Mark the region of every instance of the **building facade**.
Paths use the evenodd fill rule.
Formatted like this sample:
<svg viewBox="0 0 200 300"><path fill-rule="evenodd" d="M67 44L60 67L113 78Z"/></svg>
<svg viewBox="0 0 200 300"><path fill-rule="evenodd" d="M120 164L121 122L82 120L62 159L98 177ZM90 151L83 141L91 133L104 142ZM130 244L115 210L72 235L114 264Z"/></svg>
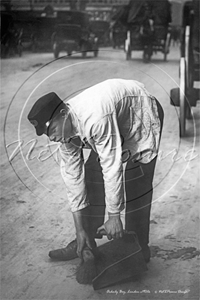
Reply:
<svg viewBox="0 0 200 300"><path fill-rule="evenodd" d="M52 7L54 12L59 11L69 10L71 9L84 10L90 13L92 19L96 19L105 20L109 21L111 16L120 6L127 5L129 2L129 0L5 0L1 2L10 4L12 10L25 10L40 11L44 11L46 7Z"/></svg>

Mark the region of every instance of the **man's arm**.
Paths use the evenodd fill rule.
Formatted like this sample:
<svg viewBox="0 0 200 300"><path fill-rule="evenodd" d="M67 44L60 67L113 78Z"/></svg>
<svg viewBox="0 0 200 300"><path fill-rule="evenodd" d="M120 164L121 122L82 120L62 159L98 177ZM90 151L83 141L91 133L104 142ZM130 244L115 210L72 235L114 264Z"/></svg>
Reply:
<svg viewBox="0 0 200 300"><path fill-rule="evenodd" d="M60 147L61 158L61 174L65 183L68 198L73 215L76 232L77 238L77 245L78 243L77 252L78 256L81 257L82 249L87 245L90 249L91 247L90 241L87 232L88 225L87 222L88 208L89 204L86 200L87 196L85 184L85 180L84 163L83 159L81 143L80 139L76 139L71 141L70 143L64 144Z"/></svg>
<svg viewBox="0 0 200 300"><path fill-rule="evenodd" d="M70 204L71 211L74 212L82 209L88 206L89 204L87 201L86 193L85 178L84 161L82 153L82 148L81 141L78 137L77 139L73 139L70 143L62 144L60 148L61 160L60 168L62 177L65 183L68 200Z"/></svg>
<svg viewBox="0 0 200 300"><path fill-rule="evenodd" d="M103 173L105 190L105 200L109 218L107 222L102 226L98 230L99 233L103 228L105 230L109 239L114 238L118 238L122 236L123 232L122 223L120 217L120 212L124 207L124 196L123 177L122 156L122 152L121 139L116 118L115 114L107 116L97 124L93 128L94 135L93 137L96 149L98 153Z"/></svg>
<svg viewBox="0 0 200 300"><path fill-rule="evenodd" d="M87 207L83 209L75 212L73 212L73 217L76 230L77 244L77 253L80 258L82 258L82 252L85 246L90 247L88 248L92 249L92 246L90 238L87 232L89 231L87 230L89 226L88 221L88 216L89 212L88 207Z"/></svg>

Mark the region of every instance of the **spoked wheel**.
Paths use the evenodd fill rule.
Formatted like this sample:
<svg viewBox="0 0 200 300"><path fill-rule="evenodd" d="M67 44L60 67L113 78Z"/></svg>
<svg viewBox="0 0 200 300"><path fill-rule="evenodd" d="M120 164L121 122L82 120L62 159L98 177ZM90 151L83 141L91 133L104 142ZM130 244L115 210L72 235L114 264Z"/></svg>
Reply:
<svg viewBox="0 0 200 300"><path fill-rule="evenodd" d="M193 81L192 74L193 70L192 70L191 51L191 45L190 30L190 26L186 26L185 33L185 64L186 82L186 87L187 97L193 87ZM186 117L187 119L191 119L192 117L190 104L187 99L186 108ZM188 97L189 99L191 98L189 97Z"/></svg>
<svg viewBox="0 0 200 300"><path fill-rule="evenodd" d="M98 55L98 50L95 50L94 53L94 57L97 57Z"/></svg>
<svg viewBox="0 0 200 300"><path fill-rule="evenodd" d="M81 47L82 57L85 58L87 54L87 48L85 44L83 43Z"/></svg>
<svg viewBox="0 0 200 300"><path fill-rule="evenodd" d="M131 47L129 44L126 52L126 60L130 60L131 58Z"/></svg>
<svg viewBox="0 0 200 300"><path fill-rule="evenodd" d="M54 43L53 46L53 50L55 59L57 59L59 56L59 51L58 47L56 43Z"/></svg>
<svg viewBox="0 0 200 300"><path fill-rule="evenodd" d="M143 62L145 63L149 63L151 59L152 54L153 50L152 52L152 47L151 46L147 46L144 48L143 55Z"/></svg>
<svg viewBox="0 0 200 300"><path fill-rule="evenodd" d="M126 60L130 60L131 58L131 37L130 39L131 35L129 30L127 33L127 39L125 41L125 48L126 56Z"/></svg>
<svg viewBox="0 0 200 300"><path fill-rule="evenodd" d="M186 65L185 58L183 57L181 57L180 64L180 137L184 137L185 136L186 120L186 83Z"/></svg>
<svg viewBox="0 0 200 300"><path fill-rule="evenodd" d="M185 134L186 122L186 118L189 119L191 118L191 111L190 104L187 97L193 83L192 84L191 77L191 73L192 71L190 67L191 63L190 56L190 26L186 26L185 33L185 57L181 57L180 64L180 135L182 138Z"/></svg>
<svg viewBox="0 0 200 300"><path fill-rule="evenodd" d="M17 52L20 58L22 55L22 46L23 45L19 44L17 46Z"/></svg>
<svg viewBox="0 0 200 300"><path fill-rule="evenodd" d="M152 57L154 51L153 50L153 45L151 41L149 40L145 40L144 38L143 42L144 46L143 47L143 62L145 63L149 63L151 61L151 57Z"/></svg>
<svg viewBox="0 0 200 300"><path fill-rule="evenodd" d="M190 26L186 26L185 33L185 64L186 80L186 85L188 88L189 84L189 46L190 30Z"/></svg>
<svg viewBox="0 0 200 300"><path fill-rule="evenodd" d="M164 49L164 61L167 61L167 55L169 54L170 40L170 33L168 33L166 39Z"/></svg>

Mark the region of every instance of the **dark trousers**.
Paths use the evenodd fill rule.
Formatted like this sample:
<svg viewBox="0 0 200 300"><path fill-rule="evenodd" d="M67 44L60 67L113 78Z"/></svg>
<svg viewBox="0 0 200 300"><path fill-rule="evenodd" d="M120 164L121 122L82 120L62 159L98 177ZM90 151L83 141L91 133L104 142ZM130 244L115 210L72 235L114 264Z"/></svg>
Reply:
<svg viewBox="0 0 200 300"><path fill-rule="evenodd" d="M135 231L138 237L139 242L142 248L148 245L149 241L149 236L150 214L151 206L153 191L153 185L152 185L155 167L156 161L155 157L151 162L147 164L128 162L126 167L125 174L126 203L125 218L125 229L129 231Z"/></svg>
<svg viewBox="0 0 200 300"><path fill-rule="evenodd" d="M144 248L149 244L149 236L150 214L153 191L153 185L152 185L157 156L149 163L145 164L139 162L133 163L131 160L127 162L125 173L125 186L126 198L125 221L125 229L129 231L135 231L138 237L141 247ZM89 224L89 229L91 237L99 237L95 234L98 227L99 227L104 223L105 209L105 197L104 184L101 165L100 167L97 154L93 151L91 151L90 155L85 165L85 175L88 199L90 203ZM161 132L162 130L163 118L164 116L162 108L158 102L157 103L159 116L161 123Z"/></svg>

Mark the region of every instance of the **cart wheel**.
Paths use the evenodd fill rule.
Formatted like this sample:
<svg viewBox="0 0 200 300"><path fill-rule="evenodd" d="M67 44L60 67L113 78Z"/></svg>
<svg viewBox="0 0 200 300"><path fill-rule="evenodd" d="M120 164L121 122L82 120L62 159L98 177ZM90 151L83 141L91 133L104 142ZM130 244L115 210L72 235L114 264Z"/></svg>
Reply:
<svg viewBox="0 0 200 300"><path fill-rule="evenodd" d="M86 56L86 51L82 51L82 57L85 58Z"/></svg>
<svg viewBox="0 0 200 300"><path fill-rule="evenodd" d="M190 51L189 46L190 30L190 26L186 26L185 33L185 64L186 64L185 68L186 74L186 84L188 88L189 86L189 49Z"/></svg>
<svg viewBox="0 0 200 300"><path fill-rule="evenodd" d="M125 41L125 45L124 46L126 47L124 47L126 54L126 60L130 60L131 58L131 47L130 42L130 38L128 35L128 37Z"/></svg>
<svg viewBox="0 0 200 300"><path fill-rule="evenodd" d="M33 53L36 53L37 51L36 43L32 43L31 49Z"/></svg>
<svg viewBox="0 0 200 300"><path fill-rule="evenodd" d="M180 137L184 137L185 133L186 117L186 67L185 58L183 57L181 57L180 64Z"/></svg>
<svg viewBox="0 0 200 300"><path fill-rule="evenodd" d="M166 38L164 50L164 61L167 61L167 56L169 53L170 39L170 33L168 33Z"/></svg>
<svg viewBox="0 0 200 300"><path fill-rule="evenodd" d="M98 55L98 50L95 50L94 53L94 57L97 57Z"/></svg>
<svg viewBox="0 0 200 300"><path fill-rule="evenodd" d="M168 53L164 52L164 61L167 61L167 54Z"/></svg>
<svg viewBox="0 0 200 300"><path fill-rule="evenodd" d="M131 48L129 44L128 47L128 48L126 52L126 60L130 60L131 58Z"/></svg>
<svg viewBox="0 0 200 300"><path fill-rule="evenodd" d="M153 49L152 44L148 44L144 46L143 55L143 62L145 63L149 63L151 60L151 58L153 54Z"/></svg>
<svg viewBox="0 0 200 300"><path fill-rule="evenodd" d="M81 47L82 57L85 58L87 53L87 49L85 44L83 43Z"/></svg>
<svg viewBox="0 0 200 300"><path fill-rule="evenodd" d="M146 52L144 49L143 56L143 62L145 63L149 63L151 59L151 55L147 53Z"/></svg>
<svg viewBox="0 0 200 300"><path fill-rule="evenodd" d="M22 55L22 45L19 44L17 47L17 51L20 58Z"/></svg>
<svg viewBox="0 0 200 300"><path fill-rule="evenodd" d="M59 50L56 43L54 43L53 46L53 50L55 59L57 59L59 55Z"/></svg>
<svg viewBox="0 0 200 300"><path fill-rule="evenodd" d="M147 60L146 54L144 49L143 54L143 62L146 63L148 59Z"/></svg>
<svg viewBox="0 0 200 300"><path fill-rule="evenodd" d="M190 120L192 119L192 115L191 108L188 104L186 107L186 117L189 121Z"/></svg>
<svg viewBox="0 0 200 300"><path fill-rule="evenodd" d="M185 33L185 72L186 76L185 80L186 84L186 91L191 91L191 88L193 87L193 83L192 72L193 72L192 68L191 53L192 49L191 51L190 34L190 26L186 26ZM192 117L190 104L187 100L186 107L186 117L187 119L191 119ZM189 98L191 98L190 96Z"/></svg>

